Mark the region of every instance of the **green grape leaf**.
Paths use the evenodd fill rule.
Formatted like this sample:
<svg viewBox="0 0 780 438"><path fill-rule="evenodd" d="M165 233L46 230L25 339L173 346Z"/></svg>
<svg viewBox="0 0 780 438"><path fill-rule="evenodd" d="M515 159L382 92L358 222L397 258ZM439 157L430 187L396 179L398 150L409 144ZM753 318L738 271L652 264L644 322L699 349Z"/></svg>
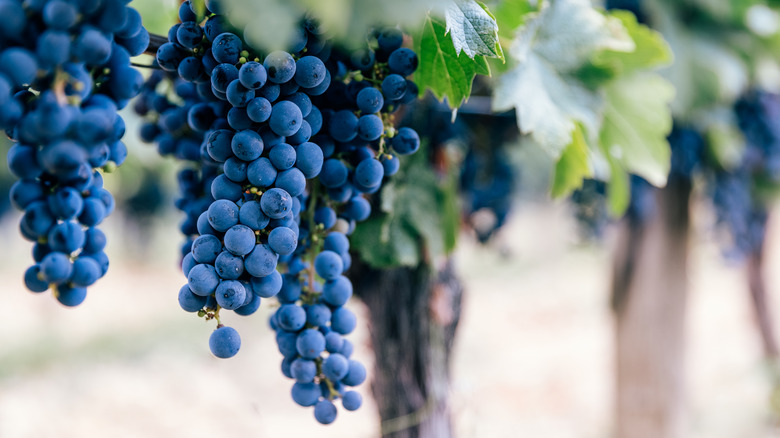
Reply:
<svg viewBox="0 0 780 438"><path fill-rule="evenodd" d="M418 69L414 75L414 79L421 90L430 89L436 98L442 101L445 97L452 109L459 107L470 96L473 80L476 74L489 74L489 69L484 56L477 56L472 59L464 51L458 56L452 39L446 35L446 29L445 24L436 18L430 16L425 19L421 35L416 39L417 45L416 49L420 59Z"/></svg>
<svg viewBox="0 0 780 438"><path fill-rule="evenodd" d="M661 72L675 86L677 95L672 105L672 111L677 119L690 122L702 110L707 111L715 106L724 104L729 105L750 85L750 71L749 62L755 62L758 57L755 52L740 55L738 48L750 45L755 38L754 34L735 34L728 26L704 28L693 27L679 16L679 6L674 2L658 2L657 7L653 8L655 28L663 34L674 54L675 62ZM699 2L700 7L708 2Z"/></svg>
<svg viewBox="0 0 780 438"><path fill-rule="evenodd" d="M529 14L525 23L518 31L509 53L517 65L498 78L494 91L493 106L494 111L516 110L518 125L522 133L531 135L535 141L554 158L558 158L566 146L571 143L575 124L581 122L586 132L592 135L599 132L603 99L598 93L590 89L576 75L583 65L589 62L595 52L607 49L630 52L635 46L619 19L606 16L593 8L587 0L559 0L550 4L537 13Z"/></svg>
<svg viewBox="0 0 780 438"><path fill-rule="evenodd" d="M415 266L427 260L432 260L451 251L454 247L460 225L456 191L456 181L453 174L441 181L429 164L423 150L404 160L401 171L382 189L380 211L373 213L371 218L357 226L352 236L352 246L366 262L375 267L382 268L397 266Z"/></svg>
<svg viewBox="0 0 780 438"><path fill-rule="evenodd" d="M631 194L630 191L630 177L627 171L612 157L608 157L608 161L610 172L610 179L607 188L607 193L608 211L614 217L621 217L625 212L629 206Z"/></svg>
<svg viewBox="0 0 780 438"><path fill-rule="evenodd" d="M635 45L635 50L631 51L604 50L596 53L592 60L593 65L614 70L616 76L628 74L640 70L655 68L668 65L673 61L673 55L671 49L661 34L637 22L636 17L628 11L614 10L610 14L622 23Z"/></svg>
<svg viewBox="0 0 780 438"><path fill-rule="evenodd" d="M497 4L493 12L495 18L498 25L498 35L501 41L510 41L514 39L515 32L524 22L527 14L535 10L529 0L503 0Z"/></svg>
<svg viewBox="0 0 780 438"><path fill-rule="evenodd" d="M643 177L652 184L658 186L665 185L670 166L671 152L666 138L672 128L672 118L668 109L675 93L673 86L659 75L651 73L637 73L611 82L604 87L606 99L603 124L599 135L602 148L607 155L613 157L628 171Z"/></svg>
<svg viewBox="0 0 780 438"><path fill-rule="evenodd" d="M498 25L495 18L491 14L483 3L472 0L453 0L445 12L446 31L450 34L454 44L456 54L460 55L463 51L472 59L477 56L484 56L504 59L504 54L498 39Z"/></svg>
<svg viewBox="0 0 780 438"><path fill-rule="evenodd" d="M572 141L563 151L555 167L551 192L553 197L561 197L569 195L572 191L581 186L584 178L592 176L592 170L589 163L588 148L583 131L582 125L577 124L573 132Z"/></svg>

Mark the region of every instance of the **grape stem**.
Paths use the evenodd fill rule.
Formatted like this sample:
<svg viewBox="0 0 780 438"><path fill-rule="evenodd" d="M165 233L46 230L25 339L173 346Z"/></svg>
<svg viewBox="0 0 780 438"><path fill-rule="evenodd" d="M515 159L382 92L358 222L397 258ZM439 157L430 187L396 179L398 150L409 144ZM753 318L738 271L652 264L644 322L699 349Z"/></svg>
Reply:
<svg viewBox="0 0 780 438"><path fill-rule="evenodd" d="M315 361L317 369L317 375L322 376L320 379L325 382L330 394L326 397L330 400L334 399L340 396L339 392L335 388L332 381L328 378L322 375L322 366L323 362L322 358L316 358Z"/></svg>

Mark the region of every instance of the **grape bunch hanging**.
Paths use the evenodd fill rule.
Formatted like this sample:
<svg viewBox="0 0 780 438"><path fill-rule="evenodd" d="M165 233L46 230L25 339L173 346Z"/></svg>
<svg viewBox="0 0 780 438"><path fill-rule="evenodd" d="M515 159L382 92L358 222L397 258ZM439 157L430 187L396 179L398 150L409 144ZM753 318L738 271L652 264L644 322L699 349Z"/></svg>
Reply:
<svg viewBox="0 0 780 438"><path fill-rule="evenodd" d="M10 171L19 179L9 191L13 205L24 212L20 225L21 236L34 243L32 254L34 263L24 274L25 285L31 291L40 293L51 289L58 301L67 306L79 305L85 299L88 288L107 272L109 261L104 251L106 237L97 227L114 208L113 196L103 188L102 168L108 170L122 164L128 152L121 140L126 126L117 111L139 92L143 83L142 75L130 65L130 57L143 53L151 37L143 27L139 13L118 0L72 2L60 0L36 1L1 0L0 13L4 18L0 31L0 125L14 143L7 155Z"/></svg>
<svg viewBox="0 0 780 438"><path fill-rule="evenodd" d="M420 139L414 129L393 127L394 115L403 104L415 100L419 91L407 77L417 68L417 54L403 46L404 34L396 29L384 29L371 34L371 46L350 53L332 45L313 22L303 22L292 47L264 54L247 42L246 32L231 27L212 1L207 18L200 24L188 1L179 8L181 22L170 29L167 42L157 50L157 63L166 73L152 74L135 108L149 120L141 129L143 139L157 143L161 155L172 155L188 164L179 174L181 197L176 204L188 215L180 227L185 237L182 266L188 282L178 291L181 308L218 323L208 342L216 357L229 358L238 353L242 342L236 330L223 323L225 309L244 316L254 314L263 298L275 297L280 304L270 321L282 357L282 373L293 380L292 399L302 406L313 406L315 418L324 425L336 420L336 398L348 411L360 408L361 394L350 389L366 379L366 368L351 357L353 346L345 337L356 328L356 316L344 306L353 294L352 282L344 275L351 265L348 237L359 222L368 218L372 205L364 195L378 192L384 178L399 171L399 156L416 152ZM169 99L162 90L172 90L177 97Z"/></svg>

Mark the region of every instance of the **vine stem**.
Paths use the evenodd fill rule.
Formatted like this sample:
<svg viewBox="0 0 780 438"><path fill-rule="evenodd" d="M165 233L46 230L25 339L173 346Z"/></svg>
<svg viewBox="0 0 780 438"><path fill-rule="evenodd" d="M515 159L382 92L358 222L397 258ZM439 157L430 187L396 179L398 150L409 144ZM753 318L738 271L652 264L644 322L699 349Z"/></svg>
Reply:
<svg viewBox="0 0 780 438"><path fill-rule="evenodd" d="M159 47L168 42L167 36L150 33L150 40L149 44L144 52L144 54L155 56Z"/></svg>

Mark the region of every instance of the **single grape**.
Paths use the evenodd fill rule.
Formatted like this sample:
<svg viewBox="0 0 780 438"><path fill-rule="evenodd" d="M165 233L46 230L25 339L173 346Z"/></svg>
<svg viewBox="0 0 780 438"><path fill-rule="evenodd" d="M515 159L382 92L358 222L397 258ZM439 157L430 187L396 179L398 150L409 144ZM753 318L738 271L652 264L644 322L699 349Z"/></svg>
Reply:
<svg viewBox="0 0 780 438"><path fill-rule="evenodd" d="M236 330L231 327L223 326L216 329L211 335L209 339L209 347L213 355L219 358L229 358L235 356L239 351L241 344L240 336Z"/></svg>

